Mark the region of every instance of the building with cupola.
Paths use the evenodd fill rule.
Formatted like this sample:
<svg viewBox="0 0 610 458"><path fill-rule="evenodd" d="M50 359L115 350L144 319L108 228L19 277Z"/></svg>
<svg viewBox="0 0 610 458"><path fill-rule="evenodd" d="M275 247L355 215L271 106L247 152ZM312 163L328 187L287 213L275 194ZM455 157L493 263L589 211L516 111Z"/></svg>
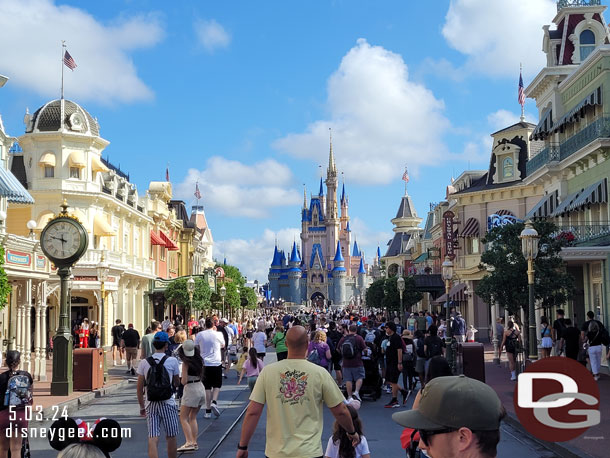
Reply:
<svg viewBox="0 0 610 458"><path fill-rule="evenodd" d="M295 240L290 251L286 253L276 245L268 277L272 297L293 304L314 304L321 307L325 304L334 306L357 305L364 300L366 288L370 282L368 269L363 252L359 248L356 238L352 239L349 212L349 198L345 189L345 183L341 183L341 194L339 195L338 173L335 161L331 139L326 179L320 178L318 194L310 196L309 201L305 191L303 206L301 210L301 224L300 247Z"/></svg>

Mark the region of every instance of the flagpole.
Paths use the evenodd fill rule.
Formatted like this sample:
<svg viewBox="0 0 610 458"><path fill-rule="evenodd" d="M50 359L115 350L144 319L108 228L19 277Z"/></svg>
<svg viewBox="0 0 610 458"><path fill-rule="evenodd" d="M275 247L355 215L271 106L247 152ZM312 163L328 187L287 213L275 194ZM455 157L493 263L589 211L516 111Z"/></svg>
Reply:
<svg viewBox="0 0 610 458"><path fill-rule="evenodd" d="M525 121L524 110L524 104L521 104L521 116L520 121L523 122ZM522 78L522 63L520 63L520 78Z"/></svg>
<svg viewBox="0 0 610 458"><path fill-rule="evenodd" d="M60 130L63 131L64 127L64 118L65 114L64 101L64 61L63 63L64 57L64 48L66 48L65 42L63 39L61 42L62 46L61 57L60 61L61 67L61 90L60 109L61 113L60 120L61 118L60 125Z"/></svg>

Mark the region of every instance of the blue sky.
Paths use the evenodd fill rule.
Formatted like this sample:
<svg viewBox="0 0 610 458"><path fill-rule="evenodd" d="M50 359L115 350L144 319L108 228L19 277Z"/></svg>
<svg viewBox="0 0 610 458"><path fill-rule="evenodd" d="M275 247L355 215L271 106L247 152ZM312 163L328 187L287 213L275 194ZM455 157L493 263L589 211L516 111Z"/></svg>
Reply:
<svg viewBox="0 0 610 458"><path fill-rule="evenodd" d="M391 234L391 222L403 193L402 170L408 164L411 178L409 190L422 218L432 202L442 200L451 178L466 169L487 169L490 149L489 134L518 120L517 87L519 63L523 61L526 86L543 65L542 26L551 22L556 10L552 0L465 0L422 2L400 1L308 1L162 2L142 0L111 0L100 2L33 0L4 0L0 2L1 72L11 78L0 94L0 109L7 132L17 137L23 133L23 115L60 94L60 40L64 39L78 66L73 73L66 69L65 96L86 108L100 123L101 135L111 142L103 155L128 172L142 195L150 181L163 180L168 161L175 196L193 204L194 181L199 180L207 216L217 243L215 255L239 266L251 278L264 279L276 236L287 248L299 226L304 182L309 192L317 192L320 164L326 168L329 126L333 129L333 143L339 169L345 172L353 233L371 260L378 242L384 247ZM526 120L536 123L537 109L531 99L526 102Z"/></svg>

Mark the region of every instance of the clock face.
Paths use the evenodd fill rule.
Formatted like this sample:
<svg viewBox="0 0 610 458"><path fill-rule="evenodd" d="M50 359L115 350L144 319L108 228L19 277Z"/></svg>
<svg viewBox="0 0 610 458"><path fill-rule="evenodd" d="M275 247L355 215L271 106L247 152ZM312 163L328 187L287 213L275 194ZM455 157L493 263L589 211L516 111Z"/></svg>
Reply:
<svg viewBox="0 0 610 458"><path fill-rule="evenodd" d="M70 222L64 220L60 220L56 222L51 222L44 234L41 243L45 251L50 257L62 260L67 259L75 255L78 251L81 245L81 234L78 227Z"/></svg>

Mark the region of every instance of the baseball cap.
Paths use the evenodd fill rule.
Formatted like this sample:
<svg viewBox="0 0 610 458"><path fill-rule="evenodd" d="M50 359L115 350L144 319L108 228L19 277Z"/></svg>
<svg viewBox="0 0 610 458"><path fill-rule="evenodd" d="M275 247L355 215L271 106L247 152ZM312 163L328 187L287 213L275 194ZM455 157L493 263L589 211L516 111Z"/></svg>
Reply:
<svg viewBox="0 0 610 458"><path fill-rule="evenodd" d="M129 323L128 326L128 328L133 328L134 327L132 323Z"/></svg>
<svg viewBox="0 0 610 458"><path fill-rule="evenodd" d="M230 322L226 319L228 318L223 318L222 317L221 322L227 324Z"/></svg>
<svg viewBox="0 0 610 458"><path fill-rule="evenodd" d="M153 340L155 342L162 342L169 343L169 337L167 333L162 331L155 333Z"/></svg>
<svg viewBox="0 0 610 458"><path fill-rule="evenodd" d="M189 357L194 356L195 350L195 344L193 340L188 339L182 344L182 348L185 356Z"/></svg>
<svg viewBox="0 0 610 458"><path fill-rule="evenodd" d="M422 393L418 409L396 413L392 415L392 419L401 426L431 431L449 428L457 428L465 427L475 431L489 431L498 430L500 426L500 420L503 414L501 401L494 390L483 382L461 375L456 376L445 376L436 378L427 383Z"/></svg>

